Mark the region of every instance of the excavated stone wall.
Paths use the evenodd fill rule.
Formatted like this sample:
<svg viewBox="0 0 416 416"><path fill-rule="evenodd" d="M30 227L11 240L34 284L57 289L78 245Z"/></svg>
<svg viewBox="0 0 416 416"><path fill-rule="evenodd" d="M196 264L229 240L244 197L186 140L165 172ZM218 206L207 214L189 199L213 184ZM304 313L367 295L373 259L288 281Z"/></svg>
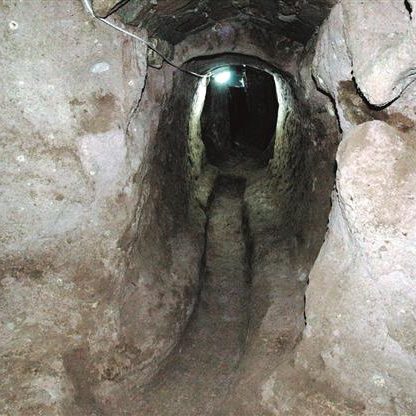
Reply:
<svg viewBox="0 0 416 416"><path fill-rule="evenodd" d="M100 15L106 15L117 6L123 6L118 11L126 23L146 27L152 36L154 34L175 44L187 38L190 34L197 33L207 28L214 31L221 31L223 22L234 21L256 32L271 32L279 34L302 43L307 42L317 26L321 24L337 0L301 0L296 2L285 0L276 1L272 0L258 0L254 2L247 0L224 0L220 2L200 0L161 0L157 1L151 0L94 0L93 4Z"/></svg>
<svg viewBox="0 0 416 416"><path fill-rule="evenodd" d="M295 41L270 31L254 29L248 21L244 25L231 21L220 22L213 28L204 30L195 34L191 34L183 41L175 45L174 56L175 62L182 63L190 61L193 59L224 54L239 54L256 58L273 65L280 70L294 75L297 71L297 61L303 50L303 45Z"/></svg>
<svg viewBox="0 0 416 416"><path fill-rule="evenodd" d="M0 300L1 328L0 342L2 378L0 397L1 413L17 415L58 415L69 409L69 414L79 413L73 401L93 403L92 380L113 376L106 363L114 359L114 349L119 343L119 294L125 283L126 255L118 243L133 218L136 202L134 196L134 177L141 157L130 150L134 140L146 142L146 137L130 138L126 132L132 110L140 99L146 74L145 49L87 17L79 2L67 2L64 8L59 3L9 2L0 6L3 25L1 31L1 164L1 246L0 253L1 287Z"/></svg>
<svg viewBox="0 0 416 416"><path fill-rule="evenodd" d="M169 127L187 122L188 112L178 113L168 98L172 87L172 72L168 67L160 71L146 68L146 52L144 47L89 17L77 1L66 5L5 3L0 9L5 24L1 33L2 76L1 119L2 130L1 239L1 365L3 377L0 390L0 410L12 415L45 415L97 413L117 386L123 386L133 378L136 384L148 379L175 343L191 311L199 274L203 238L187 224L188 210L195 214L197 229L204 228L197 210L189 208L189 185L185 133L180 143L169 137ZM182 99L191 101L192 87ZM160 119L168 122L159 128Z"/></svg>
<svg viewBox="0 0 416 416"><path fill-rule="evenodd" d="M343 135L337 156L337 180L326 240L310 275L310 282L306 295L306 326L303 339L298 349L297 364L315 378L328 383L346 396L362 403L361 415L408 415L416 413L416 357L414 264L415 260L415 158L414 101L415 97L414 68L415 26L410 1L359 2L345 0L335 7L320 32L312 65L314 77L320 89L332 97Z"/></svg>
<svg viewBox="0 0 416 416"><path fill-rule="evenodd" d="M43 5L40 13L36 4L27 7L17 4L1 7L7 25L2 31L3 79L2 123L3 127L2 232L1 270L2 274L2 368L6 369L1 396L3 409L14 414L73 414L85 411L98 412L120 390L149 379L175 344L191 312L198 287L199 267L202 255L205 215L195 202L194 194L203 208L206 204L212 183L202 190L194 185L200 174L204 147L196 140L187 142L193 98L198 85L197 79L185 74L175 75L168 66L158 70L147 68L144 48L87 16L79 3L73 3L66 12L54 5ZM233 49L264 55L259 45L264 41L253 32L240 37L225 37L215 32L212 44L205 44L205 54L219 52L233 44ZM204 34L177 48L184 61L201 48ZM36 18L36 44L31 46L34 14ZM285 61L285 68L293 68L297 47L293 56ZM277 59L293 53L284 47ZM200 127L196 123L194 133L198 137ZM253 42L245 42L251 35Z"/></svg>
<svg viewBox="0 0 416 416"><path fill-rule="evenodd" d="M165 87L161 111L155 113L159 123L146 150L145 159L134 179L139 186L135 220L125 234L123 243L128 254L128 278L131 285L127 285L123 295L120 319L125 347L135 359L135 365L125 378L115 380L116 390L121 390L148 380L158 368L162 361L176 344L192 312L199 286L200 265L203 254L205 219L204 212L197 205L193 189L192 158L189 151L187 131L190 120L192 100L197 84L197 79L185 73L176 73L169 85ZM163 74L167 72L171 78L171 68L160 71L149 71L146 89L150 92L161 88ZM138 130L143 120L142 111L137 111L131 122L131 131Z"/></svg>
<svg viewBox="0 0 416 416"><path fill-rule="evenodd" d="M206 85L165 65L159 70L147 68L145 48L86 15L80 3L5 2L0 7L3 26L0 32L1 78L0 116L2 156L0 162L0 323L0 413L15 415L66 415L100 413L117 395L149 380L178 341L195 303L204 248L205 209L216 172L203 177L204 155L198 119ZM252 23L218 18L215 25L190 31L175 48L175 60L181 64L197 57L231 52L261 58L281 71L276 76L280 106L274 155L265 174L247 184L245 203L253 238L251 342L248 357L264 357L247 363L247 368L265 368L255 375L263 389L262 404L276 414L307 414L309 403L321 408L321 397L345 397L355 405L339 412L327 400L322 414L409 415L416 413L415 254L415 113L414 52L416 44L414 1L391 0L362 2L344 0L335 6L318 34L304 50L302 44ZM306 320L306 325L296 353L296 365L282 374L279 355L271 366L269 344L255 351L264 334L293 349ZM338 143L337 118L342 135L327 236L308 280L305 318L301 299L310 267L321 244L330 206L329 194L333 184L334 152ZM118 1L95 1L106 15ZM292 317L283 322L285 298ZM283 278L286 286L278 287L277 274ZM277 322L286 332L276 331Z"/></svg>

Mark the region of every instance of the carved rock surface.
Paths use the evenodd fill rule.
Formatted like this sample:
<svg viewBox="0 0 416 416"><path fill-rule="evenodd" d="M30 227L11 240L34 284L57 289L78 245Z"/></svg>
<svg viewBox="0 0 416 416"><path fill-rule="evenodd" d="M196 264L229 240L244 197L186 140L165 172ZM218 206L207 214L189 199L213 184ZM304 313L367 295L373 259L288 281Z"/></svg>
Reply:
<svg viewBox="0 0 416 416"><path fill-rule="evenodd" d="M0 413L15 415L68 415L97 413L101 393L136 370L136 382L172 348L192 307L193 288L197 284L200 246L186 228L172 232L169 223L175 212L152 210L161 190L139 181L150 165L148 147L157 130L162 101L170 87L169 74L162 71L148 76L146 94L142 94L147 73L145 48L88 16L79 1L61 3L53 2L27 2L0 6L0 16L5 23L0 30L1 75L0 80L0 147L0 366L2 377L0 385ZM157 256L148 245L137 256L137 232L149 228ZM162 170L177 157L162 159L158 166ZM179 182L175 194L180 194L186 182ZM132 272L131 265L137 258L141 261ZM175 151L165 146L165 152L172 155ZM170 170L174 179L177 172L174 167ZM152 267L147 267L149 258L153 260Z"/></svg>
<svg viewBox="0 0 416 416"><path fill-rule="evenodd" d="M369 411L391 412L396 411L400 414L413 414L416 410L416 351L415 301L416 295L414 262L416 251L416 151L413 137L402 135L396 130L380 121L366 122L351 130L341 143L337 158L338 163L337 184L327 237L310 275L310 282L306 294L306 310L307 324L298 353L298 363L321 380L326 380L347 395L366 403Z"/></svg>
<svg viewBox="0 0 416 416"><path fill-rule="evenodd" d="M286 0L281 1L267 0L245 1L225 0L217 1L195 0L130 0L119 11L125 22L146 28L151 36L158 36L175 44L184 39L192 33L196 33L208 28L216 29L223 21L234 21L243 26L249 21L256 25L257 30L274 31L299 42L306 43L313 33L316 27L320 25L329 12L330 8L335 4L337 0L303 0L295 2Z"/></svg>
<svg viewBox="0 0 416 416"><path fill-rule="evenodd" d="M342 2L345 21L345 33L353 67L353 74L359 88L369 102L376 106L383 106L397 98L408 85L415 80L415 66L414 51L416 47L416 26L406 7L406 2L391 0L380 2L370 1L362 3L358 8L356 0L347 0Z"/></svg>
<svg viewBox="0 0 416 416"><path fill-rule="evenodd" d="M416 27L405 3L390 1L357 3L356 1L344 0L335 6L321 28L317 41L315 54L312 65L313 76L319 89L330 95L334 101L335 108L342 131L347 132L354 126L373 119L384 121L402 131L408 131L414 127L416 118L413 104L416 92L414 70L414 58Z"/></svg>
<svg viewBox="0 0 416 416"><path fill-rule="evenodd" d="M115 10L122 2L123 4L123 0L93 0L92 4L94 12L95 12L97 16L104 17L108 16L111 12Z"/></svg>

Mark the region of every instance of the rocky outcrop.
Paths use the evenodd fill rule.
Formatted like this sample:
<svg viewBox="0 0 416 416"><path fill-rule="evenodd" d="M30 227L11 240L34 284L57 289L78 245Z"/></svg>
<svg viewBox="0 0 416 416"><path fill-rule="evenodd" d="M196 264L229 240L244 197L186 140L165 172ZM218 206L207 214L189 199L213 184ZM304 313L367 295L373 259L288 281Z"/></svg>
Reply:
<svg viewBox="0 0 416 416"><path fill-rule="evenodd" d="M339 120L340 128L345 132L355 125L375 119L382 120L402 130L413 129L416 117L410 103L415 94L414 79L414 55L416 28L405 2L385 1L382 6L376 2L367 2L359 5L353 0L344 0L334 7L328 19L323 25L319 35L312 67L313 75L318 87L332 97Z"/></svg>
<svg viewBox="0 0 416 416"><path fill-rule="evenodd" d="M412 137L403 135L379 120L357 126L343 139L338 152L337 190L333 198L333 205L327 237L310 275L310 282L306 295L306 312L307 324L297 358L299 365L303 366L321 381L325 379L347 395L363 401L371 415L376 409L382 414L413 414L416 409L414 401L416 395L415 316L414 259L416 247L415 187L416 183L416 154Z"/></svg>
<svg viewBox="0 0 416 416"><path fill-rule="evenodd" d="M369 102L378 107L386 105L396 99L409 84L415 80L414 72L415 68L414 57L414 51L416 44L415 27L405 1L388 0L382 4L370 1L357 7L355 0L350 0L343 3L345 23L345 32L352 64L353 74L360 90Z"/></svg>
<svg viewBox="0 0 416 416"><path fill-rule="evenodd" d="M5 24L0 33L2 66L0 107L1 141L0 322L0 366L2 373L0 392L0 413L19 415L70 415L98 412L112 387L136 371L135 383L146 379L175 344L191 311L198 282L202 240L186 223L187 204L172 204L157 180L158 170L169 171L176 190L175 195L184 195L189 183L175 180L186 173L178 152L186 159L186 142L170 147L157 135L161 106L172 85L172 71L146 69L146 48L87 16L80 2L68 2L64 9L59 4L31 2L0 6L0 13ZM183 227L172 227L176 216L184 218Z"/></svg>
<svg viewBox="0 0 416 416"><path fill-rule="evenodd" d="M227 36L228 28L222 21L235 21L240 26L245 26L249 20L255 26L257 31L277 32L291 39L304 43L308 41L315 29L327 15L331 7L335 4L337 0L303 0L299 2L295 2L284 0L277 2L270 0L255 1L239 0L206 1L200 0L126 0L124 6L118 11L126 23L145 27L152 35L154 34L175 44L185 39L190 34L199 32L206 29L220 32L222 36ZM111 4L116 0L94 0L98 3Z"/></svg>
<svg viewBox="0 0 416 416"><path fill-rule="evenodd" d="M298 349L297 364L315 378L328 383L346 396L364 404L364 414L413 414L416 410L415 355L416 335L414 331L415 299L413 266L415 249L414 187L415 183L414 112L410 108L415 96L412 55L415 30L408 3L383 1L383 11L375 1L361 4L346 0L336 6L319 34L312 69L317 86L332 97L343 135L337 158L338 165L336 185L326 240L310 275L310 282L306 295L306 327L303 340Z"/></svg>

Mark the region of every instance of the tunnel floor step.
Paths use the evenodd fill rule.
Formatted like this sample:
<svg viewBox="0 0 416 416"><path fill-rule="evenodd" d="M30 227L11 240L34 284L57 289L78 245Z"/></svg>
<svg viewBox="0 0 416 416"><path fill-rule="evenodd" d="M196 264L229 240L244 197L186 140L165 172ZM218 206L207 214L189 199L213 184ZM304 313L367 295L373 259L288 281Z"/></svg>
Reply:
<svg viewBox="0 0 416 416"><path fill-rule="evenodd" d="M246 245L244 240L243 223L243 205L244 181L237 178L223 177L217 181L210 209L207 233L206 262L206 270L198 306L177 350L170 358L169 362L153 383L149 385L139 401L135 415L157 416L205 416L214 415L230 389L236 369L243 352L248 326L249 283L247 277Z"/></svg>

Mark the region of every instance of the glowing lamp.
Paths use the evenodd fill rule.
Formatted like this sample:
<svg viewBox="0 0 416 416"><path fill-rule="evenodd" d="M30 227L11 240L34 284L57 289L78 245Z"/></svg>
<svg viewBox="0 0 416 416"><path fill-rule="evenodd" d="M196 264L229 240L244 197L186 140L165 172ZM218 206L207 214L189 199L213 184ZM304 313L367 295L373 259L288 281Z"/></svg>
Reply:
<svg viewBox="0 0 416 416"><path fill-rule="evenodd" d="M223 69L213 74L213 77L216 83L220 85L224 85L228 83L231 79L232 75L231 71L228 69Z"/></svg>

